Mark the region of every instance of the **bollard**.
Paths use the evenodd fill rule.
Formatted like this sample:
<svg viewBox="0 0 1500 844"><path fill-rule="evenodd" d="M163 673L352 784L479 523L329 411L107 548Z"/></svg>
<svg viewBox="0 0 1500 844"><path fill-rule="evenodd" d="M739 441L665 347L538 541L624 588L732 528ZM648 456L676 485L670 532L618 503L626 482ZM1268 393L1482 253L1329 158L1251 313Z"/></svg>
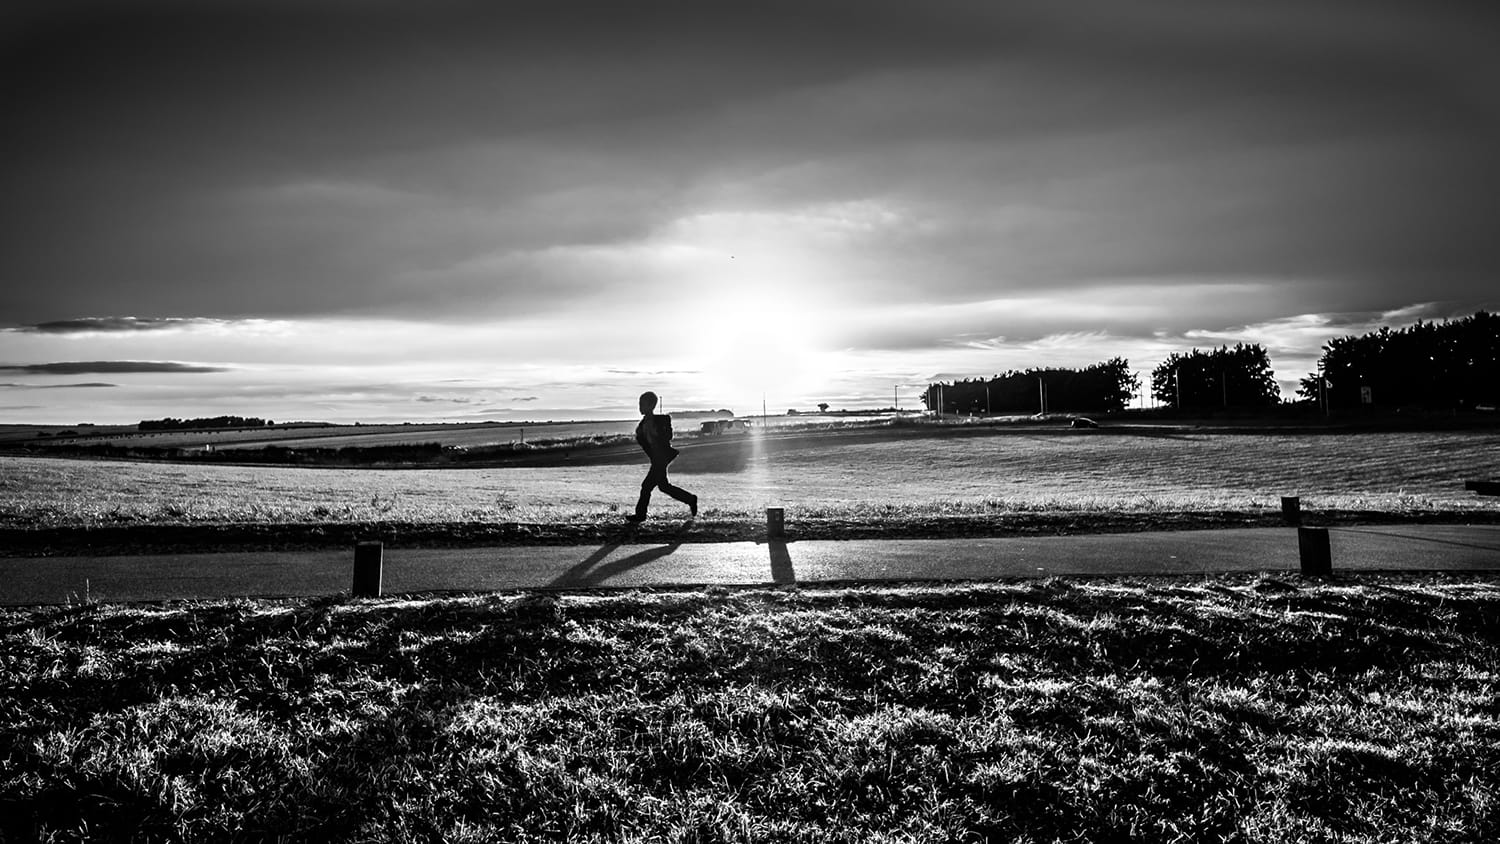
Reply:
<svg viewBox="0 0 1500 844"><path fill-rule="evenodd" d="M1331 551L1328 531L1324 528L1298 527L1299 556L1302 575L1327 576L1331 575Z"/></svg>
<svg viewBox="0 0 1500 844"><path fill-rule="evenodd" d="M354 597L379 597L381 593L383 543L379 541L361 541L356 544L352 592Z"/></svg>
<svg viewBox="0 0 1500 844"><path fill-rule="evenodd" d="M1281 505L1283 518L1286 524L1295 526L1301 524L1300 498L1295 496L1283 496L1281 499Z"/></svg>
<svg viewBox="0 0 1500 844"><path fill-rule="evenodd" d="M784 508L767 508L766 512L767 520L767 533L768 537L777 538L784 536Z"/></svg>

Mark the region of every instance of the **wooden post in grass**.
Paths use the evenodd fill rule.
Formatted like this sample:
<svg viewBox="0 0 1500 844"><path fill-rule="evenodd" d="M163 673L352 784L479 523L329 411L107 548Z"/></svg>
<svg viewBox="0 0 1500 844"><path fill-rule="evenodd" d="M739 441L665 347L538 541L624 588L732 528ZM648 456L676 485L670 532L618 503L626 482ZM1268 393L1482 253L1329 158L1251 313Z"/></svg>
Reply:
<svg viewBox="0 0 1500 844"><path fill-rule="evenodd" d="M779 507L774 508L767 508L766 512L767 520L767 534L768 538L780 538L784 536L784 509Z"/></svg>
<svg viewBox="0 0 1500 844"><path fill-rule="evenodd" d="M1331 576L1331 552L1328 530L1323 528L1298 527L1298 539L1301 574L1313 576Z"/></svg>
<svg viewBox="0 0 1500 844"><path fill-rule="evenodd" d="M1281 499L1281 506L1283 518L1286 524L1296 526L1301 525L1300 499L1296 496L1283 496Z"/></svg>
<svg viewBox="0 0 1500 844"><path fill-rule="evenodd" d="M356 544L352 591L354 597L379 597L381 593L383 543L379 541L361 541Z"/></svg>

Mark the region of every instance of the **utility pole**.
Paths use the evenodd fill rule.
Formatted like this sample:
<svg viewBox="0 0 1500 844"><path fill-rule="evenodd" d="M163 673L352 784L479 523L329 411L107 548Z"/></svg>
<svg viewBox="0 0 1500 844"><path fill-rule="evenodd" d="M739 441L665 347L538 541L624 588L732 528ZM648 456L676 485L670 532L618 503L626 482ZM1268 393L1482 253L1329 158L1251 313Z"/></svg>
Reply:
<svg viewBox="0 0 1500 844"><path fill-rule="evenodd" d="M1173 369L1173 377L1176 397L1174 409L1180 411L1182 407L1180 384L1180 367Z"/></svg>
<svg viewBox="0 0 1500 844"><path fill-rule="evenodd" d="M985 389L986 397L986 416L991 415L990 390L990 384L987 380Z"/></svg>

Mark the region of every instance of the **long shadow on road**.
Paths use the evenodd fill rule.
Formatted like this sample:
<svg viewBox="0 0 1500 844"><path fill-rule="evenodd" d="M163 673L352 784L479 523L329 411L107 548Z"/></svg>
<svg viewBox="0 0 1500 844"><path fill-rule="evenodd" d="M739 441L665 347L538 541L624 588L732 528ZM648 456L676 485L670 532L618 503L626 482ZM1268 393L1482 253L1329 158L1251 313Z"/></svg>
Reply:
<svg viewBox="0 0 1500 844"><path fill-rule="evenodd" d="M674 541L664 546L649 548L635 552L601 565L612 554L624 545L625 536L612 539L548 584L550 588L595 586L602 584L612 577L635 568L645 565L675 552L682 545L681 541Z"/></svg>
<svg viewBox="0 0 1500 844"><path fill-rule="evenodd" d="M796 579L791 560L787 547L787 542L783 539L773 539L767 542L770 556L772 579L776 585L792 585L796 583Z"/></svg>

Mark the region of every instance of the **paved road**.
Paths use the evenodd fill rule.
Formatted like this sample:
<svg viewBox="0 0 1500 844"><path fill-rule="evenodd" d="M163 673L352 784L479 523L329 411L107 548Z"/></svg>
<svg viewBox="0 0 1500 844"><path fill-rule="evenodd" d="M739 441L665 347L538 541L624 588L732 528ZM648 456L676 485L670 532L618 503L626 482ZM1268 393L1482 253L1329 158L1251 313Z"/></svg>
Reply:
<svg viewBox="0 0 1500 844"><path fill-rule="evenodd" d="M510 589L781 584L845 581L978 580L1061 575L1181 574L1236 571L1297 571L1297 532L1291 528L1240 529L1017 538L637 544L610 543L595 547L542 546L453 549L386 549L383 560L383 588L387 594L438 591L482 591ZM352 582L353 548L348 551L184 554L125 557L0 558L0 604L20 605L95 601L132 601L249 596L314 596L348 592ZM1500 571L1500 526L1416 525L1330 528L1334 570L1411 570Z"/></svg>

